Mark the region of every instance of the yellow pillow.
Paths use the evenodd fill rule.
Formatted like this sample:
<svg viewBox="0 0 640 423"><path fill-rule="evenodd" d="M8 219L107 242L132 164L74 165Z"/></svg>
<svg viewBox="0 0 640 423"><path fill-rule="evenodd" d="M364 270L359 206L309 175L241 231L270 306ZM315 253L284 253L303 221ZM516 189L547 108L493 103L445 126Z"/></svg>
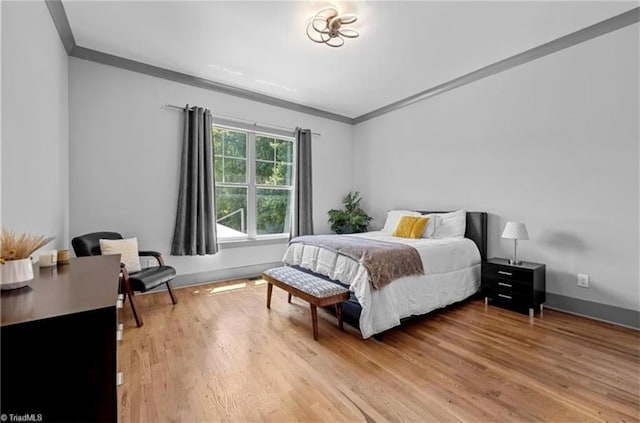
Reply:
<svg viewBox="0 0 640 423"><path fill-rule="evenodd" d="M429 218L428 217L414 216L408 216L404 215L406 216L402 216L392 235L397 237L412 238L416 239L421 237L427 224L428 224Z"/></svg>
<svg viewBox="0 0 640 423"><path fill-rule="evenodd" d="M428 224L430 218L428 217L419 217L412 227L411 234L410 238L415 238L413 239L421 238L423 233L425 229Z"/></svg>

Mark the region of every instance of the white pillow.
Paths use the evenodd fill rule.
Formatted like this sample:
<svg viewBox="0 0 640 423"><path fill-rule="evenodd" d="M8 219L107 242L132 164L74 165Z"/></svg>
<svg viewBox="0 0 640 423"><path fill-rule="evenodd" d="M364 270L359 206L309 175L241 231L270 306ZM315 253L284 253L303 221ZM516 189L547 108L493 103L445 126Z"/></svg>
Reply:
<svg viewBox="0 0 640 423"><path fill-rule="evenodd" d="M141 267L138 252L138 247L137 238L133 238L116 240L104 239L99 240L101 251L103 255L121 254L121 263L124 263L129 273L140 271Z"/></svg>
<svg viewBox="0 0 640 423"><path fill-rule="evenodd" d="M429 218L429 221L422 235L422 238L430 238L434 237L435 232L436 233L440 218L437 214L432 213L430 214L426 214L422 215Z"/></svg>
<svg viewBox="0 0 640 423"><path fill-rule="evenodd" d="M405 210L389 210L387 213L387 217L382 231L386 232L391 233L396 229L397 225L401 218L401 217L406 215L411 216L421 216L421 214L417 212L413 211Z"/></svg>
<svg viewBox="0 0 640 423"><path fill-rule="evenodd" d="M434 238L443 238L456 237L463 238L466 230L466 210L459 210L454 212L438 214L438 219L439 219Z"/></svg>

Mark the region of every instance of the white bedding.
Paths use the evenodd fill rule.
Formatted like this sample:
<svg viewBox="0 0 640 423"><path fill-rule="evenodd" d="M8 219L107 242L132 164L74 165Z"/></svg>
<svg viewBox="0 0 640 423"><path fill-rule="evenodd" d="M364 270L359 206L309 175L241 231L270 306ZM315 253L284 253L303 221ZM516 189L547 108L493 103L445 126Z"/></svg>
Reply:
<svg viewBox="0 0 640 423"><path fill-rule="evenodd" d="M387 232L379 231L349 235L385 241L402 243L413 246L418 251L423 262L425 275L399 278L380 289L372 289L365 268L356 260L319 247L296 243L289 246L285 252L283 262L289 265L296 265L350 285L352 291L362 307L360 319L360 330L364 339L400 324L400 319L414 315L420 315L462 300L478 291L480 284L480 254L474 242L466 238L455 238L433 239L428 238L414 239L393 237Z"/></svg>

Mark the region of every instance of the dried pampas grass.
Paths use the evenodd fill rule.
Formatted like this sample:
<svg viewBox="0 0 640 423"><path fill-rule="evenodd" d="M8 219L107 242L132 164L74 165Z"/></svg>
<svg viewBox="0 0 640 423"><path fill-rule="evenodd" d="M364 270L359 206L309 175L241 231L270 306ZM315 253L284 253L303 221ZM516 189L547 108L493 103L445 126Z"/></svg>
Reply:
<svg viewBox="0 0 640 423"><path fill-rule="evenodd" d="M31 254L54 239L54 237L38 236L23 233L19 235L12 231L13 230L3 229L0 238L0 261L18 260L28 258L32 255Z"/></svg>

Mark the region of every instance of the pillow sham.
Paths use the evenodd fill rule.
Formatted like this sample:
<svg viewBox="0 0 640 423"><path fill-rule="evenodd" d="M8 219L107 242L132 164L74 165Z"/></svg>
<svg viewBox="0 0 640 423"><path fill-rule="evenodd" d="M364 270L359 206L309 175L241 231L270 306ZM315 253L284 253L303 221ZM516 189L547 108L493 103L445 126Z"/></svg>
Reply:
<svg viewBox="0 0 640 423"><path fill-rule="evenodd" d="M421 214L417 212L408 210L389 210L387 213L387 217L382 231L386 232L391 233L395 230L402 216L406 215L411 216L416 216L420 218Z"/></svg>
<svg viewBox="0 0 640 423"><path fill-rule="evenodd" d="M439 222L439 217L437 214L431 213L429 214L424 214L423 217L427 217L429 220L427 225L422 235L422 238L432 238L437 230L437 226Z"/></svg>
<svg viewBox="0 0 640 423"><path fill-rule="evenodd" d="M421 237L430 218L419 216L406 216L402 216L396 228L392 234L394 236L400 237L417 239Z"/></svg>
<svg viewBox="0 0 640 423"><path fill-rule="evenodd" d="M106 255L121 254L121 262L124 263L129 273L140 271L141 267L138 252L138 247L137 238L135 238L112 240L108 239L100 239L99 241L102 254Z"/></svg>
<svg viewBox="0 0 640 423"><path fill-rule="evenodd" d="M466 230L466 210L459 210L454 212L438 214L439 221L433 238L447 238L454 237L463 238Z"/></svg>

